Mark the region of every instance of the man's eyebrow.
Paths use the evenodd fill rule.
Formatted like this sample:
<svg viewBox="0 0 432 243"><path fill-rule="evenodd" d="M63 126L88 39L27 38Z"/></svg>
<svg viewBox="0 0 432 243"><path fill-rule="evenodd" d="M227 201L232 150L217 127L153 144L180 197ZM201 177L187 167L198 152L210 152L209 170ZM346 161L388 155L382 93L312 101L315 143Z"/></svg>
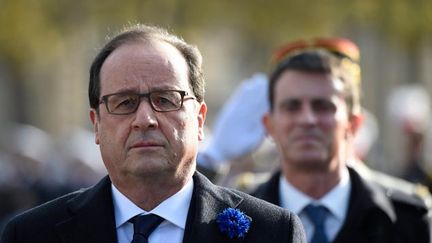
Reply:
<svg viewBox="0 0 432 243"><path fill-rule="evenodd" d="M137 90L134 88L119 88L121 89L117 90L114 92L108 93L110 94L114 94L129 93L137 93Z"/></svg>
<svg viewBox="0 0 432 243"><path fill-rule="evenodd" d="M299 100L302 98L300 97L288 97L283 99L282 100L282 101L286 101Z"/></svg>
<svg viewBox="0 0 432 243"><path fill-rule="evenodd" d="M182 90L178 87L177 87L165 85L166 86L161 86L152 88L150 91L157 91L172 90Z"/></svg>
<svg viewBox="0 0 432 243"><path fill-rule="evenodd" d="M332 101L332 98L330 97L316 97L311 99L313 101Z"/></svg>
<svg viewBox="0 0 432 243"><path fill-rule="evenodd" d="M281 106L288 105L299 104L301 103L301 99L297 98L288 98L286 99L285 99L279 102L279 105L283 105Z"/></svg>
<svg viewBox="0 0 432 243"><path fill-rule="evenodd" d="M145 92L140 92L139 89L140 88L124 87L123 87L119 89L114 92L113 92L110 94L115 93L146 93L154 91L174 90L179 90L180 88L172 86L162 86L158 87L154 87L149 90Z"/></svg>

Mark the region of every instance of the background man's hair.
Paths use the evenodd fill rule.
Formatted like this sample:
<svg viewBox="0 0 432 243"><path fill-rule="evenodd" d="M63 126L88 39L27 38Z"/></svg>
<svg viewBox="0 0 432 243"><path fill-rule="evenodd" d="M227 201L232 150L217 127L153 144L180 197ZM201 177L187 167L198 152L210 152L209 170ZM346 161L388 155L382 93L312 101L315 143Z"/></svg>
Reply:
<svg viewBox="0 0 432 243"><path fill-rule="evenodd" d="M270 75L268 96L271 112L274 108L274 93L276 84L282 73L289 70L316 73L328 74L335 78L340 79L344 84L344 91L345 99L347 102L350 114L355 114L361 111L360 98L360 90L359 65L348 58L341 57L325 50L308 50L289 57L281 61Z"/></svg>

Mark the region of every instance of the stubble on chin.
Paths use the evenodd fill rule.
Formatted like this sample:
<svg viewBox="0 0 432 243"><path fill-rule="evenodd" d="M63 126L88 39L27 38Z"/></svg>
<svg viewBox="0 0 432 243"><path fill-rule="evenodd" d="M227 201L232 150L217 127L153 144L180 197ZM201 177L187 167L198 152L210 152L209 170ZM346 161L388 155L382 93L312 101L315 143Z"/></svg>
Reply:
<svg viewBox="0 0 432 243"><path fill-rule="evenodd" d="M322 172L327 171L330 163L323 152L315 151L305 151L299 148L298 147L292 155L287 155L285 161L287 169L295 171L308 173L311 172Z"/></svg>

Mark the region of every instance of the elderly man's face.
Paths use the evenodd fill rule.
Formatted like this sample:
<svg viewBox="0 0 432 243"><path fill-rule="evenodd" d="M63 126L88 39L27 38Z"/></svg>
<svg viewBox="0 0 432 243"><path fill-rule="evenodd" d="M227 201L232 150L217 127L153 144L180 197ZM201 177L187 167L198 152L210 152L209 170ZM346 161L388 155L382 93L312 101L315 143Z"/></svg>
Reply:
<svg viewBox="0 0 432 243"><path fill-rule="evenodd" d="M149 44L139 43L125 44L116 49L105 61L100 71L101 97L108 94L123 92L145 93L157 90L182 90L188 92L181 109L177 111L159 112L153 110L147 98L143 98L136 112L128 115L117 115L109 113L103 103L99 107L99 116L93 109L90 114L96 133L96 143L100 145L101 154L110 176L113 182L122 180L128 177L179 178L190 175L193 171L199 140L203 139L203 128L206 112L206 105L190 98L193 94L189 84L188 67L184 58L176 48L169 44L160 41Z"/></svg>
<svg viewBox="0 0 432 243"><path fill-rule="evenodd" d="M283 163L282 166L289 170L288 168L304 170L328 170L337 168L337 157L346 155L348 141L352 135L352 129L348 115L347 106L343 96L343 82L333 78L325 74L311 73L289 70L282 73L276 84L274 94L274 110L265 117L264 120L267 130L274 140L280 151Z"/></svg>

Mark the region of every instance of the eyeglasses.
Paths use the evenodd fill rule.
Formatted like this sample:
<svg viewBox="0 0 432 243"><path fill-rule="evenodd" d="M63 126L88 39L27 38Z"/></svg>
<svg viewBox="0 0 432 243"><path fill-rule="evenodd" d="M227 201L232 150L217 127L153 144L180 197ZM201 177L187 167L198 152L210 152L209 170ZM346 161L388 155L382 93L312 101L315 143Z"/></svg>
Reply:
<svg viewBox="0 0 432 243"><path fill-rule="evenodd" d="M309 40L301 40L289 43L281 47L275 51L272 57L272 63L276 64L279 63L285 59L298 53L307 50L319 49L323 49L338 55L348 58L352 61L358 63L360 59L360 54L358 46L350 40L343 38L316 38Z"/></svg>
<svg viewBox="0 0 432 243"><path fill-rule="evenodd" d="M148 98L151 107L154 111L161 112L165 112L176 111L181 109L185 98L196 99L195 97L184 97L188 95L187 91L175 90L163 90L159 91L153 91L146 93L138 94L129 92L109 94L102 97L100 103L105 103L107 110L110 114L120 115L124 115L131 114L137 111L142 97Z"/></svg>

